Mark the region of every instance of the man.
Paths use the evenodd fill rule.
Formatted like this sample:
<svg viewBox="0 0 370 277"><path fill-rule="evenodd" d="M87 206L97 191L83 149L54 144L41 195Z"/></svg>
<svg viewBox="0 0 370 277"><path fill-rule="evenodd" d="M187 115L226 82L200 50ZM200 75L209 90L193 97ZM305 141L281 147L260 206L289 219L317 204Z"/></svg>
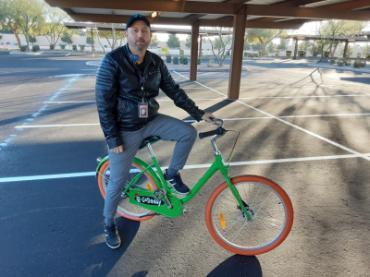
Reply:
<svg viewBox="0 0 370 277"><path fill-rule="evenodd" d="M107 187L104 208L104 229L107 246L113 249L120 247L121 241L114 222L114 218L122 190L126 183L128 176L131 162L144 138L153 135L159 136L164 140L177 141L169 168L165 171L165 176L168 181L179 194L186 194L190 191L182 181L178 171L183 168L196 138L197 131L192 126L172 117L157 113L159 106L155 99L160 89L173 100L175 104L185 110L198 121L203 120L212 123L213 115L200 110L195 104L173 80L161 58L147 50L151 40L150 21L144 16L137 14L130 17L126 26L127 44L112 51L104 57L98 70L96 80L96 99L100 122L109 149L108 151L110 162L110 181Z"/></svg>

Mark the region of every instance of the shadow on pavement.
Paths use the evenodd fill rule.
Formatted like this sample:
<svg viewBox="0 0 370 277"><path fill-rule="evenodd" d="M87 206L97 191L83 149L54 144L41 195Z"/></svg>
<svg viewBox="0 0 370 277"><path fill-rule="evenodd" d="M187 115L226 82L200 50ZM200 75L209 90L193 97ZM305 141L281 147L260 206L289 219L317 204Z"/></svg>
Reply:
<svg viewBox="0 0 370 277"><path fill-rule="evenodd" d="M116 222L120 235L122 239L122 246L118 249L112 250L107 247L104 242L89 250L91 256L95 258L93 264L95 265L90 271L84 270L84 273L90 276L107 276L112 269L118 261L124 254L134 239L138 231L140 224L139 222L132 221L125 219L121 218L117 218ZM140 276L146 276L144 275L137 275Z"/></svg>
<svg viewBox="0 0 370 277"><path fill-rule="evenodd" d="M116 250L109 249L105 244L103 231L102 208L103 202L91 177L82 179L30 181L26 183L22 182L17 182L0 185L0 197L2 204L0 211L0 260L1 276L107 276L116 265L120 263L135 237L140 226L139 222L117 218L117 225L123 240L123 246Z"/></svg>
<svg viewBox="0 0 370 277"><path fill-rule="evenodd" d="M256 256L248 256L234 255L223 262L219 265L211 272L206 277L229 276L237 277L239 276L244 277L248 276L249 277L262 277L262 271L261 266Z"/></svg>
<svg viewBox="0 0 370 277"><path fill-rule="evenodd" d="M368 84L366 85L370 84L370 81L368 77L344 77L346 78L341 78L342 81L357 82L357 83Z"/></svg>

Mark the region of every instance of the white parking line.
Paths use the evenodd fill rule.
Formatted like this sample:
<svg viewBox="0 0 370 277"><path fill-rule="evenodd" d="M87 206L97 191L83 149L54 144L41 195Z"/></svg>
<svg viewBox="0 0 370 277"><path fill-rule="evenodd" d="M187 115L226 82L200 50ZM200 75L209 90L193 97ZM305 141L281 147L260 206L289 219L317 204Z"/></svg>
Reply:
<svg viewBox="0 0 370 277"><path fill-rule="evenodd" d="M54 101L59 97L61 93L69 88L75 81L79 79L79 76L74 76L68 79L67 79L63 87L54 92L49 99L50 102ZM20 131L31 122L32 122L39 116L47 109L48 105L44 103L42 107L36 112L31 115L32 116L24 120L22 125L14 127L17 129L17 131ZM11 141L18 135L16 134L11 134L5 141L1 142L0 143L0 151L4 148L8 146Z"/></svg>
<svg viewBox="0 0 370 277"><path fill-rule="evenodd" d="M268 96L262 97L264 96L258 97L249 97L239 98L240 100L244 100L263 99L298 99L317 98L327 98L346 97L369 97L370 95L358 94L349 94L347 95L321 95L303 96Z"/></svg>
<svg viewBox="0 0 370 277"><path fill-rule="evenodd" d="M48 124L40 125L42 124L36 125L20 125L14 127L17 129L22 129L41 128L57 128L70 127L74 127L93 126L99 126L99 123L79 123L75 124Z"/></svg>
<svg viewBox="0 0 370 277"><path fill-rule="evenodd" d="M67 100L65 101L46 101L43 103L50 104L89 104L94 103L95 105L96 101L94 100ZM225 99L225 97L220 97L218 98L192 98L193 100L198 101L217 101ZM168 98L158 98L160 99L156 99L156 101L161 102L173 102L173 100Z"/></svg>
<svg viewBox="0 0 370 277"><path fill-rule="evenodd" d="M17 129L23 129L42 128L61 128L76 127L95 126L100 126L100 124L98 123L73 123L69 124L48 124L30 125L18 125L14 127ZM189 123L193 123L197 121L195 120L183 120L183 121Z"/></svg>
<svg viewBox="0 0 370 277"><path fill-rule="evenodd" d="M232 167L243 166L264 164L287 163L305 162L316 161L333 160L340 159L361 158L365 155L370 155L368 154L362 154L358 155L354 154L345 154L341 155L319 156L304 157L292 158L280 159L262 160L246 161L242 161L227 163ZM14 182L33 181L43 180L60 179L71 178L90 177L96 175L95 171L90 171L86 172L64 173L59 174L37 175L30 176L26 176L6 177L0 178L0 183L9 183ZM198 169L202 169L210 167L210 163L205 164L201 164L185 165L184 170ZM163 170L168 167L162 167Z"/></svg>
<svg viewBox="0 0 370 277"><path fill-rule="evenodd" d="M370 113L344 113L340 114L323 114L301 115L294 115L280 116L276 116L279 118L317 118L340 117L357 117L370 116ZM69 124L50 124L28 125L19 125L15 126L16 129L37 128L53 128L72 127L95 126L99 126L99 123L73 123ZM258 120L262 120L264 119L271 120L276 118L269 116L255 116L257 117L234 118L223 118L224 121L231 121ZM196 120L184 120L184 122L196 122Z"/></svg>
<svg viewBox="0 0 370 277"><path fill-rule="evenodd" d="M96 101L94 100L81 100L77 101L73 100L74 101L70 100L72 101L46 101L43 103L50 104L81 104L96 103Z"/></svg>
<svg viewBox="0 0 370 277"><path fill-rule="evenodd" d="M350 148L333 141L313 132L301 127L283 119L273 115L260 109L254 107L240 100L235 101L237 102L244 106L254 110L267 116L273 118L282 123L312 136L318 139L326 142L336 147L346 151L352 154L357 155L362 158L368 161L370 161L370 157L369 157L358 152ZM224 94L197 81L194 82L197 83L202 86L221 95L227 97ZM175 71L173 72L177 74L181 76L181 74Z"/></svg>

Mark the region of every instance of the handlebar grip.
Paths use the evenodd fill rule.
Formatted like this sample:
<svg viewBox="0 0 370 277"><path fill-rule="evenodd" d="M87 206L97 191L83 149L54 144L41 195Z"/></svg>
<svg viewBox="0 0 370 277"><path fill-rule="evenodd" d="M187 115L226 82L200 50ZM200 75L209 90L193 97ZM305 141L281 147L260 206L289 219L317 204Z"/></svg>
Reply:
<svg viewBox="0 0 370 277"><path fill-rule="evenodd" d="M200 139L214 135L222 135L226 133L226 130L224 128L220 127L214 130L200 133L199 132L199 137Z"/></svg>

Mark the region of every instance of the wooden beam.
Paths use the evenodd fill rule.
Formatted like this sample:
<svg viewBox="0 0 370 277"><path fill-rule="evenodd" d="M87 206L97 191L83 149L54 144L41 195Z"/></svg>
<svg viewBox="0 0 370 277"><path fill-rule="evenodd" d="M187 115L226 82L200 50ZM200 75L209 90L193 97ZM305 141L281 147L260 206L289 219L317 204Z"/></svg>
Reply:
<svg viewBox="0 0 370 277"><path fill-rule="evenodd" d="M284 7L271 7L264 5L247 5L247 14L250 15L260 16L283 17L301 18L318 19L335 19L354 20L358 20L363 21L370 20L370 11L356 11L340 10L325 8L302 8L292 7L288 9Z"/></svg>
<svg viewBox="0 0 370 277"><path fill-rule="evenodd" d="M193 23L199 20L201 17L207 15L205 14L192 14L190 15L189 15L184 18L185 20Z"/></svg>
<svg viewBox="0 0 370 277"><path fill-rule="evenodd" d="M228 3L239 4L243 4L247 1L243 0L227 0L223 1L223 3Z"/></svg>
<svg viewBox="0 0 370 277"><path fill-rule="evenodd" d="M233 17L231 16L227 17L225 17L218 19L208 19L210 20L204 19L200 19L199 22L201 26L208 26L210 27L215 26L232 27L233 25Z"/></svg>
<svg viewBox="0 0 370 277"><path fill-rule="evenodd" d="M251 20L247 20L246 25L247 28L258 28L279 29L297 29L303 25L307 20L301 19L294 19L290 20L278 21L278 19L274 18L270 18L266 17L268 18L260 18Z"/></svg>
<svg viewBox="0 0 370 277"><path fill-rule="evenodd" d="M79 21L104 22L102 23L125 23L129 20L127 19L131 16L126 15L122 15L102 14L96 14L74 13L69 13L69 14L74 20ZM170 18L158 17L154 20L150 18L149 18L152 24L161 24L182 25L190 25L192 21L190 21L185 18Z"/></svg>
<svg viewBox="0 0 370 277"><path fill-rule="evenodd" d="M140 11L148 11L171 12L217 14L234 14L239 7L239 5L235 4L216 2L179 1L165 0L142 0L138 1L126 0L122 0L118 1L114 0L107 0L103 1L97 0L45 0L52 6L56 6L62 8L86 8L109 9L116 9Z"/></svg>
<svg viewBox="0 0 370 277"><path fill-rule="evenodd" d="M106 23L126 23L129 17L129 16L124 15L96 14L68 13L76 21L86 21ZM286 29L294 29L298 28L302 25L304 21L300 22L294 21L296 20L278 22L266 21L267 20L262 21L252 20L247 22L247 28L263 28ZM192 21L187 18L169 18L159 17L151 21L152 24L160 24L183 25L191 25ZM224 17L221 19L199 20L200 26L209 26L232 27L233 25L232 17Z"/></svg>
<svg viewBox="0 0 370 277"><path fill-rule="evenodd" d="M273 4L271 4L271 6L276 7L296 7L305 5L313 3L319 2L321 1L315 0L290 0L286 1Z"/></svg>
<svg viewBox="0 0 370 277"><path fill-rule="evenodd" d="M358 9L363 7L367 7L370 5L370 1L368 0L358 0L354 1L351 1L339 3L330 4L328 5L322 6L322 8L332 9L343 10L351 10Z"/></svg>
<svg viewBox="0 0 370 277"><path fill-rule="evenodd" d="M299 23L295 22L290 23L289 21L277 22L261 22L247 21L246 23L246 27L249 28L259 28L264 29L262 28L271 29L297 29L301 27L303 23Z"/></svg>
<svg viewBox="0 0 370 277"><path fill-rule="evenodd" d="M233 27L233 36L232 51L232 55L230 69L228 95L228 99L238 99L240 91L240 85L242 65L244 44L244 40L246 24L246 13L244 8L241 12L234 16Z"/></svg>
<svg viewBox="0 0 370 277"><path fill-rule="evenodd" d="M191 50L190 69L190 79L191 81L195 81L197 78L197 74L198 54L198 47L199 27L199 22L194 22L192 25L191 44Z"/></svg>

